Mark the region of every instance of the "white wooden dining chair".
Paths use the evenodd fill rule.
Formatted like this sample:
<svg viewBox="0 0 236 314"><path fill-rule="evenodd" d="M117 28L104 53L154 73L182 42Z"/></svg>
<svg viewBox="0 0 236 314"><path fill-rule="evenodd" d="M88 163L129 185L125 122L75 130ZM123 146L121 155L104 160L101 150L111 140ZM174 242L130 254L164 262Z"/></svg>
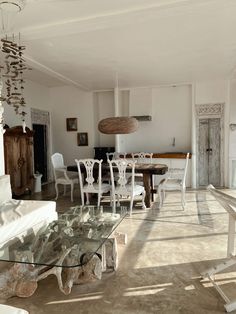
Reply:
<svg viewBox="0 0 236 314"><path fill-rule="evenodd" d="M145 152L139 152L135 153L131 153L132 159L133 160L138 162L136 163L152 163L152 161L153 153Z"/></svg>
<svg viewBox="0 0 236 314"><path fill-rule="evenodd" d="M107 163L109 159L110 160L113 160L123 158L121 159L126 158L127 153L123 152L108 152L106 153ZM102 182L109 182L107 183L111 184L111 180L110 173L108 173L102 176ZM117 180L118 176L118 174L116 173L114 173L114 177L115 181Z"/></svg>
<svg viewBox="0 0 236 314"><path fill-rule="evenodd" d="M146 208L144 200L145 198L145 190L143 186L135 184L134 176L135 174L135 162L133 161L129 161L125 159L119 159L108 161L110 168L112 187L112 197L113 207L115 210L116 204L116 198L117 196L118 205L119 207L119 201L121 196L125 196L130 198L130 215L132 215L133 204L134 198L135 196L142 195L142 208L144 209ZM130 175L130 172L127 172L127 167L131 167L131 179L130 183L128 183L128 179ZM115 185L114 174L114 173L118 173L118 179ZM116 171L113 169L117 167Z"/></svg>
<svg viewBox="0 0 236 314"><path fill-rule="evenodd" d="M73 196L74 184L78 184L79 182L78 177L78 173L67 171L67 168L64 163L63 155L59 153L56 153L51 156L51 160L53 168L54 180L55 178L56 201L58 198L59 193L58 186L60 184L64 186L64 196L66 193L66 186L69 185L71 186L71 200L73 203Z"/></svg>
<svg viewBox="0 0 236 314"><path fill-rule="evenodd" d="M90 205L89 198L89 194L92 193L98 194L98 198L97 205L99 208L102 194L107 193L111 191L111 187L110 184L108 184L102 183L102 161L104 160L90 159L81 159L79 160L75 159L78 168L79 180L81 192L81 198L82 206L84 206L84 194L86 194L86 205ZM98 167L95 170L97 171L98 175L97 180L95 180L94 176L94 167ZM82 174L84 174L84 178L83 176Z"/></svg>
<svg viewBox="0 0 236 314"><path fill-rule="evenodd" d="M185 204L185 200L186 182L186 178L188 166L189 157L190 153L187 153L186 157L185 166L182 173L182 178L176 178L175 176L177 173L176 174L174 170L172 170L167 173L167 177L161 181L158 187L159 203L159 208L163 207L163 203L165 198L165 192L167 191L180 190L181 192L181 201L182 207L184 210Z"/></svg>
<svg viewBox="0 0 236 314"><path fill-rule="evenodd" d="M136 153L131 153L132 159L132 160L137 162L138 163L152 163L153 153L145 152L138 152ZM135 181L142 185L143 182L143 174L137 173L135 173ZM152 202L154 198L153 193L154 188L153 183L153 178L151 174L150 181L151 186Z"/></svg>

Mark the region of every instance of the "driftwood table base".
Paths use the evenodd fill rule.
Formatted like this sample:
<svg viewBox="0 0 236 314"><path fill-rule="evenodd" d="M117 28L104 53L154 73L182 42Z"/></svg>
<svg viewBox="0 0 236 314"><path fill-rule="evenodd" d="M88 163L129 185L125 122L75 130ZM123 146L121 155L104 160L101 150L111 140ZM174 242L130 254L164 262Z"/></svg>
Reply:
<svg viewBox="0 0 236 314"><path fill-rule="evenodd" d="M4 268L0 273L0 299L7 299L14 296L23 297L30 297L36 291L39 281L47 277L52 274L57 277L58 286L61 292L67 295L70 293L74 284L81 284L101 279L103 271L115 271L118 266L118 259L117 242L119 243L126 244L127 240L127 236L125 234L114 232L114 234L107 239L97 254L91 253L85 253L83 256L82 266L72 267L62 267L54 266L50 268L47 266L35 266L31 264L19 263L10 264L10 267ZM71 259L78 259L76 247L65 249L62 255L58 260L58 264L65 262L64 265L71 264ZM71 254L73 248L75 255Z"/></svg>

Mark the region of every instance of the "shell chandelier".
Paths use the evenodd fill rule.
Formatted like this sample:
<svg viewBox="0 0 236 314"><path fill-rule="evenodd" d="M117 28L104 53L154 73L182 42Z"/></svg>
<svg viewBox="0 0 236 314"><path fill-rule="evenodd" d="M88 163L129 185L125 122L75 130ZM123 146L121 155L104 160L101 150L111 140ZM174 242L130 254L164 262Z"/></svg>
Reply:
<svg viewBox="0 0 236 314"><path fill-rule="evenodd" d="M25 101L23 93L24 91L24 86L25 82L23 78L24 71L29 70L23 57L23 51L25 50L25 46L18 44L14 40L10 40L6 37L1 39L1 50L4 55L4 63L0 65L1 77L6 89L6 95L1 96L0 100L5 101L8 105L12 105L16 113L22 115L22 119L25 115L25 111L22 109L25 105Z"/></svg>
<svg viewBox="0 0 236 314"><path fill-rule="evenodd" d="M22 116L23 121L26 114L24 109L25 105L24 90L24 72L29 69L27 66L23 56L23 51L25 50L25 46L21 45L20 38L20 33L17 37L13 35L9 37L9 34L12 30L15 19L17 14L24 8L25 4L25 0L13 0L9 1L5 0L4 1L0 0L0 16L1 22L0 26L1 30L1 36L0 47L1 53L0 72L1 80L3 84L4 88L4 94L0 95L0 101L6 102L9 105L13 106L16 113Z"/></svg>

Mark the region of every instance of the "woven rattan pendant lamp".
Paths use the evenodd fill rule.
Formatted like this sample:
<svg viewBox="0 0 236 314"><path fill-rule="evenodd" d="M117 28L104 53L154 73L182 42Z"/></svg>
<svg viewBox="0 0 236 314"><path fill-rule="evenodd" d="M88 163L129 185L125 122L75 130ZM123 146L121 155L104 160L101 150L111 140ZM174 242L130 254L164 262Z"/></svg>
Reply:
<svg viewBox="0 0 236 314"><path fill-rule="evenodd" d="M109 117L101 120L98 125L98 129L101 133L108 134L117 134L115 135L122 134L128 134L137 131L139 125L137 119L131 116L116 116L114 117ZM118 76L116 73L116 87L114 90L115 110L115 112L118 107L119 103L119 95L118 80Z"/></svg>

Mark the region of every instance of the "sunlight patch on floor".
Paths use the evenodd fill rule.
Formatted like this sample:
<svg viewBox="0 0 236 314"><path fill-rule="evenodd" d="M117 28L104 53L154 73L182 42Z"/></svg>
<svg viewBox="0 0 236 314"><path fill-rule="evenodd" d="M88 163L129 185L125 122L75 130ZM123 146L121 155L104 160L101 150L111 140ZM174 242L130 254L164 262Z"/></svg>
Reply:
<svg viewBox="0 0 236 314"><path fill-rule="evenodd" d="M75 299L69 299L69 298L64 300L54 301L52 301L45 304L47 305L61 304L68 303L79 302L88 301L97 300L102 298L103 297L103 293L99 292L96 293L84 294L79 297Z"/></svg>
<svg viewBox="0 0 236 314"><path fill-rule="evenodd" d="M173 283L164 283L166 284L162 284L147 286L142 286L138 287L128 288L126 290L123 294L123 296L135 296L146 295L150 295L155 294L162 291L166 289L166 287L173 286Z"/></svg>

